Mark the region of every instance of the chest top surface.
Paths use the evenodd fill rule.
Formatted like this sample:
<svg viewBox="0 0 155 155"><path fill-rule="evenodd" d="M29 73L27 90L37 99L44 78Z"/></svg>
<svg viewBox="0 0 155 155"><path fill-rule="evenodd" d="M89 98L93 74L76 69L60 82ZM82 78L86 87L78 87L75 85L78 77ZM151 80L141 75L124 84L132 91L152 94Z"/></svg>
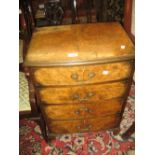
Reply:
<svg viewBox="0 0 155 155"><path fill-rule="evenodd" d="M122 27L119 23L98 23L96 24L81 24L77 25L55 26L39 28L36 28L33 34L29 47L25 62L25 65L30 66L49 66L61 64L78 63L100 61L118 59L134 58L134 47L131 41L126 33Z"/></svg>

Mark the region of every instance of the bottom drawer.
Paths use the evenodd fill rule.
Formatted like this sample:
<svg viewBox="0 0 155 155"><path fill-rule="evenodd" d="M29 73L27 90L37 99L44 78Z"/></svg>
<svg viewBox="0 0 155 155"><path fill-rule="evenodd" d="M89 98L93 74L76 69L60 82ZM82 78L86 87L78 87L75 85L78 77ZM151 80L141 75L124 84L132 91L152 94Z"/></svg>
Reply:
<svg viewBox="0 0 155 155"><path fill-rule="evenodd" d="M80 120L62 121L49 121L49 119L47 124L50 132L53 133L57 134L72 133L88 132L95 131L100 131L106 129L110 129L118 126L120 121L120 115L112 115L101 118L91 119Z"/></svg>

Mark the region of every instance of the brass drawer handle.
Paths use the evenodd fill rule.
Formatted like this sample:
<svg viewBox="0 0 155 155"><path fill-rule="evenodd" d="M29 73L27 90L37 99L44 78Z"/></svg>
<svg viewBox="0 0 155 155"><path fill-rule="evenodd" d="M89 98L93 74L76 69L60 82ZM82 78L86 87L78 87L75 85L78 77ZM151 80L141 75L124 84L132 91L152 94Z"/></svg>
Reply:
<svg viewBox="0 0 155 155"><path fill-rule="evenodd" d="M89 98L88 97L84 98L80 98L80 95L78 93L74 93L76 94L73 94L71 98L74 100L78 100L80 102L87 101Z"/></svg>
<svg viewBox="0 0 155 155"><path fill-rule="evenodd" d="M80 110L75 110L75 114L80 115Z"/></svg>
<svg viewBox="0 0 155 155"><path fill-rule="evenodd" d="M89 125L84 128L79 127L81 126L77 126L77 130L78 129L82 131L87 131L91 129L92 127L92 125Z"/></svg>
<svg viewBox="0 0 155 155"><path fill-rule="evenodd" d="M86 97L82 98L79 99L80 102L88 101L89 99L95 95L95 93L93 92L88 92L87 94L86 92Z"/></svg>
<svg viewBox="0 0 155 155"><path fill-rule="evenodd" d="M87 95L87 97L91 97L95 95L95 93L93 92L88 92Z"/></svg>
<svg viewBox="0 0 155 155"><path fill-rule="evenodd" d="M85 95L87 96L83 98L81 98L79 93L74 93L71 98L74 100L78 100L80 102L88 101L89 99L95 95L95 93L93 92L89 92Z"/></svg>
<svg viewBox="0 0 155 155"><path fill-rule="evenodd" d="M77 81L78 79L78 74L77 73L73 73L71 76L72 79Z"/></svg>
<svg viewBox="0 0 155 155"><path fill-rule="evenodd" d="M79 80L79 75L77 73L73 73L71 76L71 78L77 82L83 82L87 81L95 76L95 73L93 72L89 72L88 75L88 79L84 80Z"/></svg>
<svg viewBox="0 0 155 155"><path fill-rule="evenodd" d="M74 93L76 94L73 94L71 98L74 100L78 100L80 102L87 101L89 99L87 98L80 98L80 97L79 93Z"/></svg>
<svg viewBox="0 0 155 155"><path fill-rule="evenodd" d="M73 100L81 98L79 97L81 96L77 93L74 93L72 96L72 98Z"/></svg>
<svg viewBox="0 0 155 155"><path fill-rule="evenodd" d="M93 78L95 75L95 73L93 72L89 72L88 75L89 79Z"/></svg>
<svg viewBox="0 0 155 155"><path fill-rule="evenodd" d="M87 108L81 108L74 111L76 113L74 114L80 115L81 113L81 111L88 112L86 113L91 113L92 111L92 110L86 107Z"/></svg>
<svg viewBox="0 0 155 155"><path fill-rule="evenodd" d="M85 108L84 111L88 113L91 113L93 111L91 109L87 108Z"/></svg>

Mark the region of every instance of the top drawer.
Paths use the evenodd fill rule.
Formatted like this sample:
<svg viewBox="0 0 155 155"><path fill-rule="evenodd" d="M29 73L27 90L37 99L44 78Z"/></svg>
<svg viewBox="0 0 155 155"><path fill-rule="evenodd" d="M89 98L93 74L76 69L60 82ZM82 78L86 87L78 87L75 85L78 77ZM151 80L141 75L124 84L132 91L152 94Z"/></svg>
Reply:
<svg viewBox="0 0 155 155"><path fill-rule="evenodd" d="M39 85L47 86L56 85L77 85L82 84L97 83L109 81L124 79L129 77L132 69L132 63L128 61L124 62L122 62L103 64L93 65L77 66L57 67L50 67L38 68L33 70L33 74L35 81L36 84Z"/></svg>

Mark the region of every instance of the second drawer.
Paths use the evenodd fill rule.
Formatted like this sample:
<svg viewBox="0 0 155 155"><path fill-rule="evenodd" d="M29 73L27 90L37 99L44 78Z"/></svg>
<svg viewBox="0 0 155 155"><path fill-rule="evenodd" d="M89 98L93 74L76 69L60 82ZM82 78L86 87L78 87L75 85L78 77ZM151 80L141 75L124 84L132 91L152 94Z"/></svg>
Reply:
<svg viewBox="0 0 155 155"><path fill-rule="evenodd" d="M47 104L74 104L90 102L95 102L102 101L106 99L118 98L119 97L123 96L126 90L127 86L128 85L124 82L115 82L117 83L112 83L95 85L79 86L61 87L51 88L53 87L43 88L39 89L39 96L42 103Z"/></svg>

